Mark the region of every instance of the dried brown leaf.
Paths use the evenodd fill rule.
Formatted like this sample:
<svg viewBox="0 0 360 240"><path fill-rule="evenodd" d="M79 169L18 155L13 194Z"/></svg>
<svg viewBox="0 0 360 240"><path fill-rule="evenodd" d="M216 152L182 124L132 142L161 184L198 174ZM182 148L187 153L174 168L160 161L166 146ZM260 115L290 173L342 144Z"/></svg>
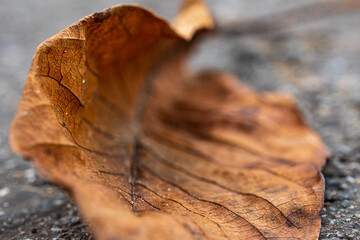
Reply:
<svg viewBox="0 0 360 240"><path fill-rule="evenodd" d="M279 93L260 94L239 83L237 79L228 74L208 71L194 75L188 74L184 65L189 47L198 33L212 28L213 22L205 6L199 1L186 1L173 25L139 6L116 6L83 19L41 44L34 57L19 107L11 128L10 141L13 150L34 162L38 170L48 179L65 188L75 200L83 216L98 239L316 239L321 225L319 214L323 200L323 181L319 168L323 165L327 152L319 137L305 124L293 100Z"/></svg>

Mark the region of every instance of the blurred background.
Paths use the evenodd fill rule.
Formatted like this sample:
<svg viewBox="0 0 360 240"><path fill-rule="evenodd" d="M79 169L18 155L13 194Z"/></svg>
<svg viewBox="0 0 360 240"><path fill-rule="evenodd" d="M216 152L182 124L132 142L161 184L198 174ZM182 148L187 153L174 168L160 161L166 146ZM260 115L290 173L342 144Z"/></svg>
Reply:
<svg viewBox="0 0 360 240"><path fill-rule="evenodd" d="M198 50L191 60L193 69L209 67L219 68L236 74L241 80L259 91L280 91L289 93L295 97L309 124L322 136L332 153L324 170L326 181L325 204L321 214L323 224L320 239L360 239L360 96L360 11L347 10L331 16L319 8L310 12L298 10L295 16L300 16L291 26L275 31L275 27L266 33L246 34L234 34L224 33L210 36L198 46ZM92 239L85 224L81 222L76 209L69 199L57 188L37 176L31 164L14 155L9 148L7 141L8 128L16 110L26 78L32 57L40 43L81 18L92 13L120 3L140 4L169 19L175 15L179 1L141 0L134 1L92 0L45 0L0 0L0 239ZM268 15L279 16L289 9L300 9L305 5L326 2L318 0L301 0L297 1L281 0L224 0L220 1L208 0L208 4L212 10L220 27L232 22L231 29L240 28L242 22ZM289 21L288 16L282 19L282 23Z"/></svg>

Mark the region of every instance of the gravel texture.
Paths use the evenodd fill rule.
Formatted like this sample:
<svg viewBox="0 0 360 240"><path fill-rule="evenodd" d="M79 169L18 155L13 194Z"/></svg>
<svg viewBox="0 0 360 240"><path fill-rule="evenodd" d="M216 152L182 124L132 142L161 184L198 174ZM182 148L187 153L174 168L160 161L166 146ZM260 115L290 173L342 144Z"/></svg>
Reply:
<svg viewBox="0 0 360 240"><path fill-rule="evenodd" d="M360 13L353 13L301 24L278 33L245 37L213 36L199 46L199 50L192 60L194 68L211 67L228 70L239 76L242 80L260 91L280 91L289 93L295 97L308 122L322 137L332 153L323 171L326 181L325 202L321 215L323 223L320 239L360 239L360 67ZM22 0L12 1L0 0L0 159L0 239L92 239L85 224L81 222L76 209L69 199L58 188L38 177L31 164L12 154L7 143L8 128L17 107L33 53L39 43L82 17L118 3L117 1L104 1L86 0L72 1L68 0L58 1ZM290 1L286 0L249 0L208 0L209 3L220 23L236 19L247 19L316 1L312 0ZM153 9L161 15L170 18L175 12L178 1L143 0L137 2ZM123 3L135 3L132 1L123 1Z"/></svg>

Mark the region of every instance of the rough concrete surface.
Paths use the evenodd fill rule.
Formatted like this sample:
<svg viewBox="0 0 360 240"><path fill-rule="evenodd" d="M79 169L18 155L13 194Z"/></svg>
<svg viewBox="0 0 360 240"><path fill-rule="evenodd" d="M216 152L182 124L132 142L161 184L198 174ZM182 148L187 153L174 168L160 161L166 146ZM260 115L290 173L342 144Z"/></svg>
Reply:
<svg viewBox="0 0 360 240"><path fill-rule="evenodd" d="M326 181L325 203L321 215L323 224L320 239L360 239L360 43L360 12L301 23L280 32L265 35L247 36L213 36L199 46L198 51L192 60L194 68L211 67L228 70L239 76L243 81L259 91L279 91L286 92L294 96L312 128L320 134L332 153L323 171ZM93 239L85 224L81 222L75 206L71 202L58 188L38 177L32 165L11 153L7 141L8 128L17 107L33 53L39 43L79 19L91 13L119 3L136 3L132 1L121 1L70 0L54 1L0 0L0 239ZM209 4L220 23L237 19L247 19L317 1L311 0L290 1L286 0L224 0L220 1L208 0ZM152 9L160 15L170 18L175 12L178 1L142 0L136 2Z"/></svg>

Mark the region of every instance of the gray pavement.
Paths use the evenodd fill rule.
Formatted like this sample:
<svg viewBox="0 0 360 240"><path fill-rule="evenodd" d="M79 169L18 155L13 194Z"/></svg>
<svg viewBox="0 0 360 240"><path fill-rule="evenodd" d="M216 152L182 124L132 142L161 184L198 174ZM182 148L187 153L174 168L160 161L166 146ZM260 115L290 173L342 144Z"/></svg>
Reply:
<svg viewBox="0 0 360 240"><path fill-rule="evenodd" d="M324 172L326 183L325 204L321 214L323 223L320 239L360 239L360 43L360 12L324 19L299 25L275 34L241 37L214 36L202 43L192 60L194 68L214 67L235 73L240 79L259 91L283 91L295 96L310 125L322 136L332 153ZM31 60L37 45L46 39L77 20L91 13L119 3L136 3L131 1L64 0L60 1L50 0L45 1L35 0L0 0L0 239L92 239L86 227L81 221L73 204L58 188L38 177L31 164L12 154L7 143L8 128L18 104ZM248 0L209 0L209 4L220 23L237 19L247 19L316 1L310 0L291 1L287 0ZM143 0L135 2L153 9L159 14L168 18L174 15L178 1Z"/></svg>

